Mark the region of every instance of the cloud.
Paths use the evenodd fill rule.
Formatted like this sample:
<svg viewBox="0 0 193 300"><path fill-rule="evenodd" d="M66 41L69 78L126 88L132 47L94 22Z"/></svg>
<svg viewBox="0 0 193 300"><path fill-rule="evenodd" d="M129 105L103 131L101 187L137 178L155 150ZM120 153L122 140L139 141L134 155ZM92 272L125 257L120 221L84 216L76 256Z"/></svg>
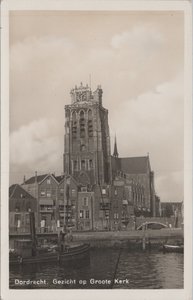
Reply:
<svg viewBox="0 0 193 300"><path fill-rule="evenodd" d="M40 120L36 120L29 124L21 127L16 131L12 132L10 136L10 162L16 166L28 165L33 170L35 166L39 169L44 166L48 166L46 167L49 168L57 162L61 145L60 137L55 134L56 127L55 124L56 122L53 120L42 119Z"/></svg>
<svg viewBox="0 0 193 300"><path fill-rule="evenodd" d="M164 177L163 184L159 183L157 190L158 195L161 196L161 200L166 200L171 198L173 192L173 199L179 200L183 198L183 180L178 180L174 175L180 172L180 176L183 177L183 142L184 134L183 127L184 123L183 116L183 74L178 74L172 81L166 82L143 94L133 99L128 101L128 97L125 97L125 102L117 102L117 109L110 114L111 141L113 146L113 136L116 131L119 155L123 157L130 156L143 156L150 152L150 160L151 166L155 173L155 182L162 174ZM164 185L167 180L166 190L164 189ZM175 186L179 183L179 187Z"/></svg>
<svg viewBox="0 0 193 300"><path fill-rule="evenodd" d="M181 201L183 201L183 175L184 177L183 171L175 171L177 172L172 172L165 174L167 173L157 176L155 184L156 190L158 194L159 196L161 191L161 201L173 201L175 202L176 200Z"/></svg>
<svg viewBox="0 0 193 300"><path fill-rule="evenodd" d="M111 44L113 48L119 49L125 47L131 47L136 50L140 49L144 51L146 54L146 52L155 50L155 48L161 45L164 41L164 39L162 35L157 31L149 26L140 26L132 28L130 31L126 31L119 34L117 34L112 37Z"/></svg>
<svg viewBox="0 0 193 300"><path fill-rule="evenodd" d="M120 156L134 156L150 154L151 165L156 174L155 179L165 176L171 185L173 192L173 198L181 199L181 194L176 191L172 173L181 171L183 164L183 75L175 76L183 71L183 16L172 16L165 12L160 14L150 13L135 15L105 15L103 19L99 14L85 15L83 23L82 16L76 13L62 17L22 17L18 15L11 20L10 32L12 36L10 54L10 90L11 174L15 172L30 173L36 169L41 171L48 170L52 172L62 169L63 138L64 132L64 104L70 104L70 90L81 81L85 84L89 82L89 74L91 74L93 91L100 83L103 89L103 106L109 110L109 118L112 140L116 131ZM164 184L160 184L157 193L162 198L167 199L167 192L164 188ZM25 23L26 30L22 30Z"/></svg>

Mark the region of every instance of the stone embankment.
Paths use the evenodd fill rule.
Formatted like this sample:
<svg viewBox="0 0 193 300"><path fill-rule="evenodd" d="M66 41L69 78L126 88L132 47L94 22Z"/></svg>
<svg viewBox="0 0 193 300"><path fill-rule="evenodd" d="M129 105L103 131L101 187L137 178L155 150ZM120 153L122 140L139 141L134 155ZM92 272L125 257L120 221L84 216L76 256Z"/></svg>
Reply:
<svg viewBox="0 0 193 300"><path fill-rule="evenodd" d="M183 229L162 229L160 230L144 230L146 231L141 230L137 231L138 230L128 231L118 231L114 232L110 231L100 232L79 232L73 233L73 240L80 242L86 242L90 243L91 247L113 247L120 246L133 248L137 247L141 247L142 243L146 243L149 246L159 246L164 243L170 242L174 243L177 241L183 241Z"/></svg>
<svg viewBox="0 0 193 300"><path fill-rule="evenodd" d="M130 249L153 248L157 248L166 243L175 243L178 241L183 242L183 229L179 228L176 229L172 228L166 228L168 229L154 230L138 230L116 231L95 231L73 232L72 234L74 242L90 243L91 247L95 248L104 247L125 247ZM49 242L53 241L57 242L58 233L38 233L37 236L38 240L42 240L45 242ZM10 247L13 247L15 239L23 239L30 238L30 234L10 234Z"/></svg>

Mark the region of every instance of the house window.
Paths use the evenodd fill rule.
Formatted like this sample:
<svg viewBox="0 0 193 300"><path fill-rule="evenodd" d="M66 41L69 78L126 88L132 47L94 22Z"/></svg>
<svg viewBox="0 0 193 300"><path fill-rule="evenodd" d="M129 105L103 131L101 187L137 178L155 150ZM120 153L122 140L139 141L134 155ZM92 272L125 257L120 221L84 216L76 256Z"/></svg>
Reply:
<svg viewBox="0 0 193 300"><path fill-rule="evenodd" d="M64 211L64 205L59 205L59 211Z"/></svg>
<svg viewBox="0 0 193 300"><path fill-rule="evenodd" d="M75 197L76 195L76 190L74 189L71 190L72 197Z"/></svg>
<svg viewBox="0 0 193 300"><path fill-rule="evenodd" d="M118 193L116 189L115 188L114 194L117 195Z"/></svg>
<svg viewBox="0 0 193 300"><path fill-rule="evenodd" d="M31 206L30 201L26 203L26 211L31 211Z"/></svg>
<svg viewBox="0 0 193 300"><path fill-rule="evenodd" d="M15 214L14 221L15 226L20 227L21 223L21 214Z"/></svg>
<svg viewBox="0 0 193 300"><path fill-rule="evenodd" d="M47 180L47 184L51 184L51 181L49 177Z"/></svg>
<svg viewBox="0 0 193 300"><path fill-rule="evenodd" d="M89 210L86 210L86 214L85 215L86 219L89 219Z"/></svg>
<svg viewBox="0 0 193 300"><path fill-rule="evenodd" d="M88 206L88 198L86 196L83 200L84 204L84 206Z"/></svg>
<svg viewBox="0 0 193 300"><path fill-rule="evenodd" d="M80 219L84 218L84 211L82 210L80 210L80 214L79 215Z"/></svg>
<svg viewBox="0 0 193 300"><path fill-rule="evenodd" d="M45 191L41 191L40 194L41 197L45 197L46 195Z"/></svg>
<svg viewBox="0 0 193 300"><path fill-rule="evenodd" d="M87 187L81 187L81 192L87 192Z"/></svg>
<svg viewBox="0 0 193 300"><path fill-rule="evenodd" d="M30 219L29 214L26 214L26 225L29 225L30 223Z"/></svg>
<svg viewBox="0 0 193 300"><path fill-rule="evenodd" d="M106 189L103 188L102 190L102 194L105 195L106 193Z"/></svg>
<svg viewBox="0 0 193 300"><path fill-rule="evenodd" d="M47 191L47 197L51 197L51 191Z"/></svg>
<svg viewBox="0 0 193 300"><path fill-rule="evenodd" d="M114 213L114 219L118 219L119 217L118 213Z"/></svg>
<svg viewBox="0 0 193 300"><path fill-rule="evenodd" d="M20 211L20 205L18 201L15 206L15 210L16 212Z"/></svg>
<svg viewBox="0 0 193 300"><path fill-rule="evenodd" d="M60 189L60 196L63 196L64 194L64 189Z"/></svg>

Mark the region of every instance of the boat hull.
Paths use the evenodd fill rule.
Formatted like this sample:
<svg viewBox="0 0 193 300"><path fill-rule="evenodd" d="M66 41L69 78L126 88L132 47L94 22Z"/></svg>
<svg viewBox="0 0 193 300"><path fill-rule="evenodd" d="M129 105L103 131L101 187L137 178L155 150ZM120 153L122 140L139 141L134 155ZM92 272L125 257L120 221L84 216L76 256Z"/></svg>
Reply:
<svg viewBox="0 0 193 300"><path fill-rule="evenodd" d="M164 253L169 252L182 253L184 252L184 248L183 246L171 245L163 245L163 251Z"/></svg>
<svg viewBox="0 0 193 300"><path fill-rule="evenodd" d="M65 251L61 253L57 252L51 252L40 254L36 256L32 257L28 257L24 258L20 257L10 258L9 262L10 266L19 266L33 264L50 263L54 262L57 263L70 263L78 261L80 261L89 257L90 249L90 245L88 244L84 244L79 246L71 248L66 249Z"/></svg>

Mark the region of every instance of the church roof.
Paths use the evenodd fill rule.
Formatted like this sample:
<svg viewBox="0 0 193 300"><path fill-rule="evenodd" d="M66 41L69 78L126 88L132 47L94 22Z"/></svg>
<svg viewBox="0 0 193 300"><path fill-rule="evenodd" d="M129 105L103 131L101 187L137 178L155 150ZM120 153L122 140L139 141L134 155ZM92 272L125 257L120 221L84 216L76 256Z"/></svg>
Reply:
<svg viewBox="0 0 193 300"><path fill-rule="evenodd" d="M127 174L142 174L147 173L150 167L149 162L149 157L147 156L143 157L133 157L119 158L120 162L120 167L123 172Z"/></svg>

